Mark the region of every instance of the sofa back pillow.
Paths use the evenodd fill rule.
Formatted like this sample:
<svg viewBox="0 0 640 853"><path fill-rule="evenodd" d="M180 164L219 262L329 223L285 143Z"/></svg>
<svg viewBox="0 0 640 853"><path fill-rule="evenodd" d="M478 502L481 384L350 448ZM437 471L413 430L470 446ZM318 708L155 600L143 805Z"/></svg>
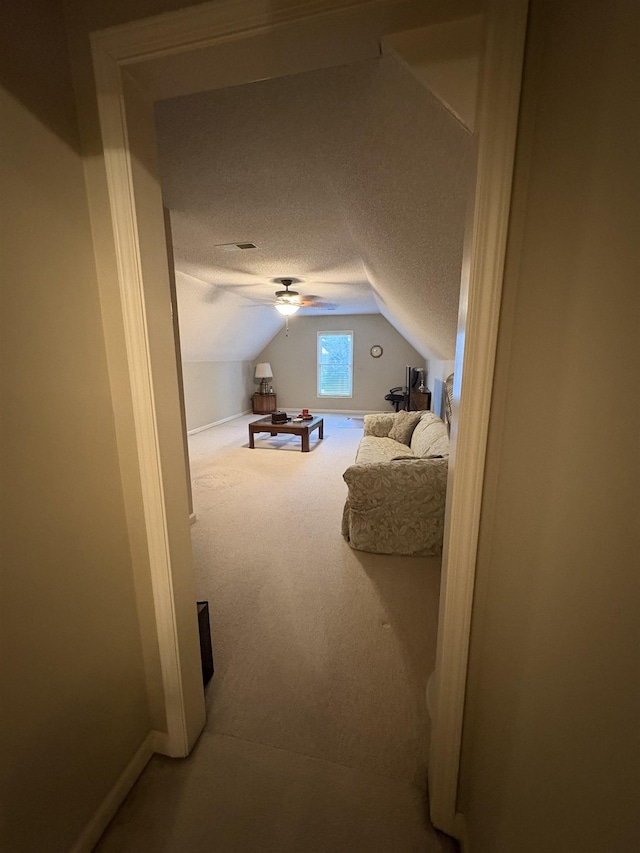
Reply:
<svg viewBox="0 0 640 853"><path fill-rule="evenodd" d="M415 456L421 458L438 456L449 457L449 439L446 426L433 412L424 412L420 421L415 428L412 436L410 446Z"/></svg>
<svg viewBox="0 0 640 853"><path fill-rule="evenodd" d="M395 415L393 424L389 432L388 437L402 444L409 446L411 441L412 435L422 415L422 412L414 412L400 411Z"/></svg>

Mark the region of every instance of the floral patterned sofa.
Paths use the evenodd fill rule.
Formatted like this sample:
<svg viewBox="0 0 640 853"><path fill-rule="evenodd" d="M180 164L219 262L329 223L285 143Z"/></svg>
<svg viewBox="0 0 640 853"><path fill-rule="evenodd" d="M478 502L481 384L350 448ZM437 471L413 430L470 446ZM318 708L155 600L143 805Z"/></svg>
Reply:
<svg viewBox="0 0 640 853"><path fill-rule="evenodd" d="M348 487L348 495L343 512L342 531L352 548L366 552L425 556L441 554L449 449L447 426L432 412L412 413L395 413L366 415L364 419L364 435L358 447L355 463L344 472L343 477ZM410 423L402 438L408 438L408 444L388 436L398 434L398 428L412 419L420 418L412 432Z"/></svg>

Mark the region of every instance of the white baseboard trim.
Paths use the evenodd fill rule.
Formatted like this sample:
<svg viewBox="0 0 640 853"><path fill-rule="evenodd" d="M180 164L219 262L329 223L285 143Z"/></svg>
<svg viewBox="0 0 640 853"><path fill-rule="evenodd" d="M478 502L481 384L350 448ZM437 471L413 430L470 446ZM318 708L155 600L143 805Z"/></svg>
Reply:
<svg viewBox="0 0 640 853"><path fill-rule="evenodd" d="M159 731L152 731L153 739L153 749L154 753L173 757L169 747L169 738L168 733Z"/></svg>
<svg viewBox="0 0 640 853"><path fill-rule="evenodd" d="M389 411L385 410L358 410L336 409L327 409L317 408L312 410L314 414L338 414L356 416L361 416L368 414L393 413L393 410ZM192 435L209 429L252 413L252 409L248 409L242 412L214 422L187 431L187 435ZM303 406L290 406L286 408L291 412L296 411L302 411Z"/></svg>
<svg viewBox="0 0 640 853"><path fill-rule="evenodd" d="M233 415L208 424L187 431L187 435L192 435L209 429L216 426L236 419L252 412L251 408Z"/></svg>
<svg viewBox="0 0 640 853"><path fill-rule="evenodd" d="M380 413L380 410L358 410L336 409L317 408L309 410L313 414L337 414L361 416L368 414L376 414ZM301 412L303 407L291 406L287 408L291 412Z"/></svg>
<svg viewBox="0 0 640 853"><path fill-rule="evenodd" d="M87 824L74 845L71 849L71 853L91 853L97 843L147 764L153 754L162 750L157 748L162 744L167 734L151 730L112 788Z"/></svg>

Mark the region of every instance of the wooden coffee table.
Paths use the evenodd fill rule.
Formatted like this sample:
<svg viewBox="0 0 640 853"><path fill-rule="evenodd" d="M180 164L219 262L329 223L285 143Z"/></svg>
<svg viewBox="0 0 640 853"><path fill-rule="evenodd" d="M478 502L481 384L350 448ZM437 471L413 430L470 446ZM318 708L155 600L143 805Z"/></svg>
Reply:
<svg viewBox="0 0 640 853"><path fill-rule="evenodd" d="M314 417L310 420L295 423L291 420L281 424L273 424L270 417L266 417L249 424L249 447L254 449L254 436L256 433L267 432L274 436L278 434L289 434L296 435L301 437L301 448L302 452L309 452L309 439L310 433L317 429L319 439L323 439L323 418L319 417Z"/></svg>

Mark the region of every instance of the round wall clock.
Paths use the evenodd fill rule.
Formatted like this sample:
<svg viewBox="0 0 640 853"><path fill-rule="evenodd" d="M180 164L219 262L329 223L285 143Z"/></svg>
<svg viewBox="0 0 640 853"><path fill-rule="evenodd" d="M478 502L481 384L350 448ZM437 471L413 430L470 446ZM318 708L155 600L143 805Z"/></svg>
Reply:
<svg viewBox="0 0 640 853"><path fill-rule="evenodd" d="M383 349L380 345L375 345L371 347L370 351L370 355L375 358L379 358L383 353Z"/></svg>

